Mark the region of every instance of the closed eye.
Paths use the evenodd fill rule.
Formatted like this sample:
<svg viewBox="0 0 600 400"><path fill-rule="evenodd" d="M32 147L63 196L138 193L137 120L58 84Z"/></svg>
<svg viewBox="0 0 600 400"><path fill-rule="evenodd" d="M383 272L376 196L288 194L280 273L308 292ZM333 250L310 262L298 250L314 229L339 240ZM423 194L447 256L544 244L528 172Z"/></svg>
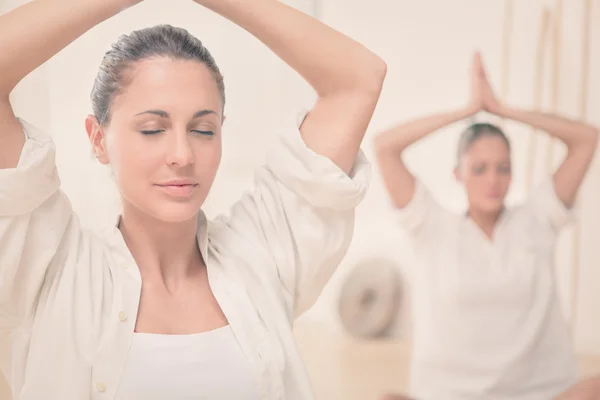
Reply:
<svg viewBox="0 0 600 400"><path fill-rule="evenodd" d="M150 135L157 134L165 131L163 130L147 130L145 131L141 131L142 134L146 135Z"/></svg>
<svg viewBox="0 0 600 400"><path fill-rule="evenodd" d="M192 130L192 132L203 135L214 135L214 132L212 131L206 131L196 130Z"/></svg>

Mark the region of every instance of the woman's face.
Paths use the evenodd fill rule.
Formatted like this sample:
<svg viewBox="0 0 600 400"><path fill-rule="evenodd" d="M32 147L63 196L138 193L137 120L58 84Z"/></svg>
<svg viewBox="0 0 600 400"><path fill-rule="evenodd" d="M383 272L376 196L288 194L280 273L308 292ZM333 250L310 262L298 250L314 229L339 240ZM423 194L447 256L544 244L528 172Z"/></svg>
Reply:
<svg viewBox="0 0 600 400"><path fill-rule="evenodd" d="M476 140L462 156L460 161L460 165L456 172L457 177L465 186L470 208L483 212L495 213L501 211L512 179L510 150L504 139L496 135L484 135Z"/></svg>
<svg viewBox="0 0 600 400"><path fill-rule="evenodd" d="M166 222L181 222L195 218L206 198L215 178L221 159L221 135L223 102L215 80L210 70L201 62L163 58L152 58L137 63L129 72L130 82L111 103L109 125L100 128L97 135L92 135L97 126L96 117L88 117L86 125L99 161L104 164L110 164L123 199L125 211L132 208Z"/></svg>

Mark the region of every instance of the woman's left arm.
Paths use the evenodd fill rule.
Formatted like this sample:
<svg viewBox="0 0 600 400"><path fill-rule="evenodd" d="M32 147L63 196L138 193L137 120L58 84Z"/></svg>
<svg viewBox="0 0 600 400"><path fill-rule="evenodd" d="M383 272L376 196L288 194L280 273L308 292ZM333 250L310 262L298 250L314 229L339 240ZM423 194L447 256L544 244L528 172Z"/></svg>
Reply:
<svg viewBox="0 0 600 400"><path fill-rule="evenodd" d="M277 0L194 0L233 22L246 30L267 46L306 80L317 93L318 99L314 109L308 114L301 127L302 138L311 150L331 160L346 173L350 172L378 101L386 73L386 65L383 60L360 44L313 18Z"/></svg>
<svg viewBox="0 0 600 400"><path fill-rule="evenodd" d="M504 118L510 119L524 123L546 132L550 135L559 139L567 146L568 152L564 160L553 176L554 188L557 196L565 206L572 207L575 201L576 195L589 168L597 147L598 137L598 129L590 125L558 116L540 112L513 108L503 104L495 97L484 67L480 70L482 81L482 98L484 109L489 112Z"/></svg>
<svg viewBox="0 0 600 400"><path fill-rule="evenodd" d="M572 207L579 189L596 151L598 139L598 129L590 125L558 116L534 111L523 110L506 107L500 107L496 114L502 117L525 123L544 131L563 142L567 147L567 155L562 163L553 175L555 190L558 197L566 206Z"/></svg>

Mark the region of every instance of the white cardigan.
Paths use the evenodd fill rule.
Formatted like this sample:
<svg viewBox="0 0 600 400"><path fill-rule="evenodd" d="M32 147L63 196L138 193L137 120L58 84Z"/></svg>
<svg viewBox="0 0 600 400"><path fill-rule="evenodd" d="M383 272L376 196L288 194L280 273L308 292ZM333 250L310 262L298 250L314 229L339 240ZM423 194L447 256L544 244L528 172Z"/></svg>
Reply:
<svg viewBox="0 0 600 400"><path fill-rule="evenodd" d="M0 365L12 387L14 400L113 400L128 357L137 314L141 289L140 272L117 227L102 235L83 230L60 186L55 163L55 149L51 138L25 121L21 122L28 137L16 169L0 170ZM297 124L286 130L269 156L266 165L256 171L255 188L232 207L230 215L208 222L201 212L197 238L207 265L210 285L243 351L259 377L263 399L311 400L314 396L291 330L293 319L312 305L347 252L353 234L355 209L365 195L370 179L370 166L361 151L351 173L347 175L330 160L311 151L301 138Z"/></svg>

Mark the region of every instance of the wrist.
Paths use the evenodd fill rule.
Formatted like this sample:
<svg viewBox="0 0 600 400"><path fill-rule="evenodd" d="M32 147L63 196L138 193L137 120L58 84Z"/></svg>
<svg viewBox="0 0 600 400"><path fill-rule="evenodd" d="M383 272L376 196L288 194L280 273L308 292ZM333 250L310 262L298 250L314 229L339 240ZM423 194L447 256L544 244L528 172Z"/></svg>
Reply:
<svg viewBox="0 0 600 400"><path fill-rule="evenodd" d="M514 110L510 107L501 103L500 103L493 109L488 111L491 113L503 118L507 118L510 117Z"/></svg>
<svg viewBox="0 0 600 400"><path fill-rule="evenodd" d="M470 104L465 107L459 110L458 112L461 118L459 119L463 119L471 117L479 113L482 109L480 106Z"/></svg>

